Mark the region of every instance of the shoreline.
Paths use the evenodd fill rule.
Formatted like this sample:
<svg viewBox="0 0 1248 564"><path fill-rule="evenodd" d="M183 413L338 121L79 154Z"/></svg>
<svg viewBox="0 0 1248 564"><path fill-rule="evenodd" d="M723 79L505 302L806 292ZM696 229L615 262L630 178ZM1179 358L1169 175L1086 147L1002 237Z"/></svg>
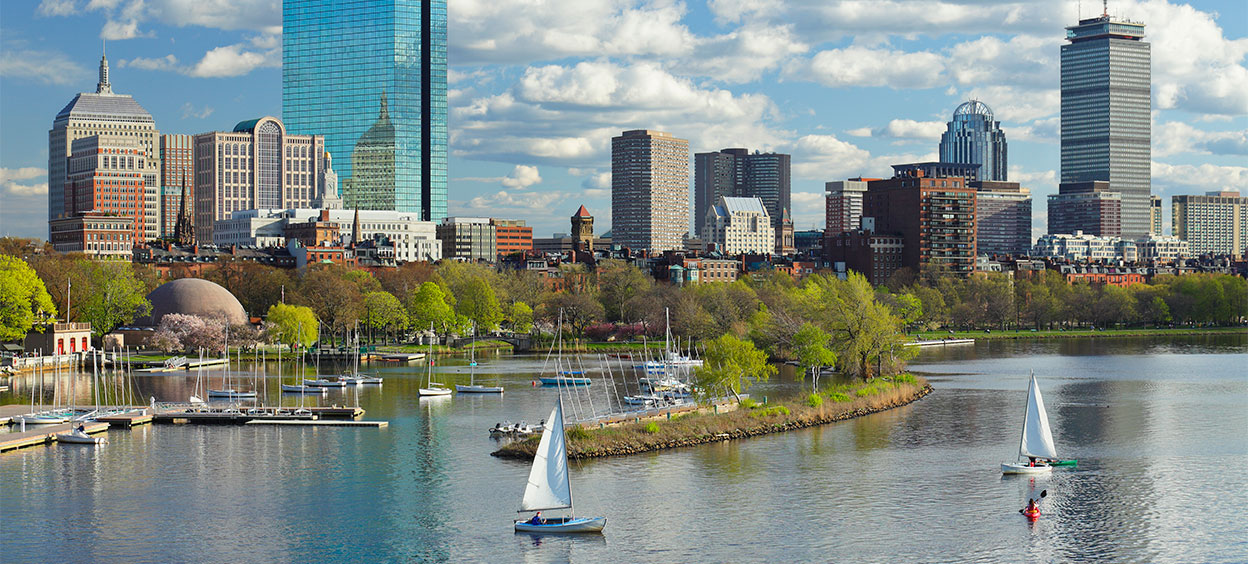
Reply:
<svg viewBox="0 0 1248 564"><path fill-rule="evenodd" d="M1084 338L1166 337L1208 336L1231 335L1248 335L1248 327L1215 327L1209 328L1160 329L1119 329L1097 330L1082 329L1065 331L1049 330L1035 331L1002 331L998 332L970 331L911 333L921 340L940 340L945 338L958 339L990 340L1059 339Z"/></svg>
<svg viewBox="0 0 1248 564"><path fill-rule="evenodd" d="M895 389L843 403L824 402L818 407L807 406L800 397L774 403L764 404L752 410L744 405L741 409L693 417L681 416L665 421L653 419L630 423L617 427L593 428L571 427L568 432L568 458L579 459L624 456L754 437L803 429L857 418L909 405L933 392L932 386L924 381L914 384L888 384ZM527 440L508 443L490 454L494 457L521 460L532 460L539 437L534 437ZM688 420L691 424L674 432L662 432L662 428L678 426L681 420ZM727 424L730 428L712 429L716 423ZM859 388L878 385L878 381L872 384L861 384Z"/></svg>

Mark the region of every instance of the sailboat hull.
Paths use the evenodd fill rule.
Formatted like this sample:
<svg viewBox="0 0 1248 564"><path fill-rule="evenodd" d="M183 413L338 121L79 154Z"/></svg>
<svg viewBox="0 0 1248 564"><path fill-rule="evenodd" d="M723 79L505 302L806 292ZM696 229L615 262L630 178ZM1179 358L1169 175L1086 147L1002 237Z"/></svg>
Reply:
<svg viewBox="0 0 1248 564"><path fill-rule="evenodd" d="M452 390L448 388L419 388L418 391L419 396L425 397L436 396L451 396Z"/></svg>
<svg viewBox="0 0 1248 564"><path fill-rule="evenodd" d="M606 517L571 517L569 518L559 518L547 519L544 524L533 524L527 521L515 521L515 532L538 533L600 533L605 526Z"/></svg>
<svg viewBox="0 0 1248 564"><path fill-rule="evenodd" d="M1053 467L1046 465L1029 466L1027 463L1001 463L1001 469L1003 474L1046 474L1051 473Z"/></svg>
<svg viewBox="0 0 1248 564"><path fill-rule="evenodd" d="M456 385L456 391L459 393L503 393L504 391L503 387L499 386L492 387L479 385Z"/></svg>

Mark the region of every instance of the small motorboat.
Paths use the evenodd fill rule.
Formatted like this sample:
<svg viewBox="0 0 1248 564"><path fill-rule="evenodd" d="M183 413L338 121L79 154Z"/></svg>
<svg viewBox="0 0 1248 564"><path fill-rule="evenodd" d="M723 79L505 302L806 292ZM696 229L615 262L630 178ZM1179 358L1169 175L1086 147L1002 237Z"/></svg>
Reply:
<svg viewBox="0 0 1248 564"><path fill-rule="evenodd" d="M76 429L68 433L60 433L55 436L59 442L75 444L106 444L108 441L106 437L92 437L80 429Z"/></svg>

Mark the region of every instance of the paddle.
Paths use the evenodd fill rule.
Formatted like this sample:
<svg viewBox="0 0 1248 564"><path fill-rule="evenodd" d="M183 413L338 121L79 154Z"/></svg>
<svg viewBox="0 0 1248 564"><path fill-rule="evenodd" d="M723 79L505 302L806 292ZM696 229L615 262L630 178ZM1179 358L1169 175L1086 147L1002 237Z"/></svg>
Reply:
<svg viewBox="0 0 1248 564"><path fill-rule="evenodd" d="M1032 501L1038 503L1039 499L1041 499L1047 497L1047 488L1046 490L1042 490L1040 497ZM1025 508L1019 510L1019 514L1024 513L1025 509Z"/></svg>

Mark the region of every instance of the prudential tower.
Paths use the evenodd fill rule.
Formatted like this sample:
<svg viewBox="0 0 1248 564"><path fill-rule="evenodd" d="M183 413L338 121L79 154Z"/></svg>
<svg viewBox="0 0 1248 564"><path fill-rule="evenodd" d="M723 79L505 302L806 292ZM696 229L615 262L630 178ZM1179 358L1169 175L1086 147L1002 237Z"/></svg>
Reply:
<svg viewBox="0 0 1248 564"><path fill-rule="evenodd" d="M1150 163L1151 59L1149 43L1143 41L1145 24L1109 16L1107 11L1097 18L1079 20L1078 25L1066 27L1068 44L1061 46L1061 183L1108 181L1110 190L1121 194L1121 237L1131 239L1143 237L1149 233L1151 184Z"/></svg>

